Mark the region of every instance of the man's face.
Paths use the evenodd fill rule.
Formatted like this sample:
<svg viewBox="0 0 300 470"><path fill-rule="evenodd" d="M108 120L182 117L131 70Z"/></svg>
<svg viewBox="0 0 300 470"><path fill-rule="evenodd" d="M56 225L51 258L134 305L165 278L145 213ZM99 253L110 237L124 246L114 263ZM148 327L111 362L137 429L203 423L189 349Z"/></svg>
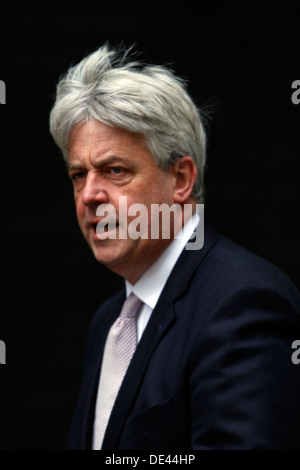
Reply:
<svg viewBox="0 0 300 470"><path fill-rule="evenodd" d="M128 208L133 204L140 203L147 207L149 214L151 203L173 205L174 176L171 171L163 171L158 167L145 143L143 136L120 129L111 127L95 120L91 120L73 127L69 140L68 157L69 174L73 182L77 216L80 227L97 260L134 284L137 280L150 265L155 261L171 241L163 239L133 239L128 236L124 239L118 239L119 225L119 196L126 196ZM110 204L115 208L117 225L116 234L116 239L107 238L99 239L96 232L96 225L101 219L96 213L97 208L102 204Z"/></svg>

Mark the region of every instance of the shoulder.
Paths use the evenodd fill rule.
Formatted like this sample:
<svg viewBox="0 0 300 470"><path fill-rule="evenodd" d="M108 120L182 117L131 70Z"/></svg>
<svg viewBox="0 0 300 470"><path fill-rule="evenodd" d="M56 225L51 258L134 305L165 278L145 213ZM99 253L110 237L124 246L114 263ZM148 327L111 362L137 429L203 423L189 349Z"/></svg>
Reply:
<svg viewBox="0 0 300 470"><path fill-rule="evenodd" d="M246 249L218 233L214 230L214 242L210 244L211 230L208 234L207 238L204 242L204 250L206 243L209 247L202 256L200 252L185 255L187 260L197 256L200 261L190 280L186 293L187 297L191 297L196 309L201 306L201 310L218 308L226 302L230 306L234 301L236 305L241 304L259 305L263 308L267 303L275 308L281 303L285 305L284 309L300 313L300 294L297 288L283 271L265 259Z"/></svg>
<svg viewBox="0 0 300 470"><path fill-rule="evenodd" d="M217 287L220 282L224 289L229 289L233 286L244 286L248 285L255 286L262 288L264 287L284 293L290 293L298 297L299 291L285 273L276 266L267 260L239 245L219 233L216 242L207 253L198 271L203 270L208 281L212 281Z"/></svg>
<svg viewBox="0 0 300 470"><path fill-rule="evenodd" d="M224 443L234 448L241 443L241 448L297 448L299 441L299 434L294 434L299 418L299 409L298 400L300 389L300 375L292 361L292 344L300 335L300 294L289 278L273 264L220 235L199 265L181 302L189 305L185 312L190 312L192 326L190 336L191 353L190 357L191 385L194 407L194 412L204 417L205 427L201 435L195 433L194 441L196 446L200 445L215 448L220 445L221 439L225 437ZM234 417L230 423L231 429L230 438L223 429L229 430L227 416ZM226 407L226 416L221 414ZM218 443L214 436L220 436ZM205 400L205 408L200 404Z"/></svg>

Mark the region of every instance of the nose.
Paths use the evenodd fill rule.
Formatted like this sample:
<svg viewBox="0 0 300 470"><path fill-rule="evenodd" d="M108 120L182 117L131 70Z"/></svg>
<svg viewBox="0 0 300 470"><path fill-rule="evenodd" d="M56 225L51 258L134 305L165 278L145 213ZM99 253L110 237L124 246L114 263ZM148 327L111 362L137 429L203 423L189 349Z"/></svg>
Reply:
<svg viewBox="0 0 300 470"><path fill-rule="evenodd" d="M91 206L95 204L100 204L108 202L108 195L106 190L104 186L104 180L98 175L94 173L90 172L86 177L85 184L82 193L82 202L87 206Z"/></svg>

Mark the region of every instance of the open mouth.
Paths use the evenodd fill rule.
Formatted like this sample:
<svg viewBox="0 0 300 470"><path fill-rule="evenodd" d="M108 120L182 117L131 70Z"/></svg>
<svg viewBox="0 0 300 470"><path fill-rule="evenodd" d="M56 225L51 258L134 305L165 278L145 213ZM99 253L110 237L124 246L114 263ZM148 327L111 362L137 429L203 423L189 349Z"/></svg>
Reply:
<svg viewBox="0 0 300 470"><path fill-rule="evenodd" d="M117 223L108 223L104 224L98 223L94 223L93 226L95 231L103 232L107 232L114 229L118 227L119 224Z"/></svg>
<svg viewBox="0 0 300 470"><path fill-rule="evenodd" d="M116 238L116 231L119 226L119 224L115 222L113 223L108 223L110 222L104 223L99 222L97 223L93 223L92 225L95 236L99 239L104 239L110 236L113 238Z"/></svg>

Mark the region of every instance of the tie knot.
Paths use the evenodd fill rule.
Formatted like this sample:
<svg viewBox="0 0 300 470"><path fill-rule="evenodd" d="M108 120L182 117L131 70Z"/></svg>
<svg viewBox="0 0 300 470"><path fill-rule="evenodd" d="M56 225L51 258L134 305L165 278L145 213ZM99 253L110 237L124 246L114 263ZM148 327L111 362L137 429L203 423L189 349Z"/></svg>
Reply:
<svg viewBox="0 0 300 470"><path fill-rule="evenodd" d="M124 303L121 312L120 317L127 318L131 317L135 317L142 303L142 300L137 297L134 293L131 293L127 298Z"/></svg>

